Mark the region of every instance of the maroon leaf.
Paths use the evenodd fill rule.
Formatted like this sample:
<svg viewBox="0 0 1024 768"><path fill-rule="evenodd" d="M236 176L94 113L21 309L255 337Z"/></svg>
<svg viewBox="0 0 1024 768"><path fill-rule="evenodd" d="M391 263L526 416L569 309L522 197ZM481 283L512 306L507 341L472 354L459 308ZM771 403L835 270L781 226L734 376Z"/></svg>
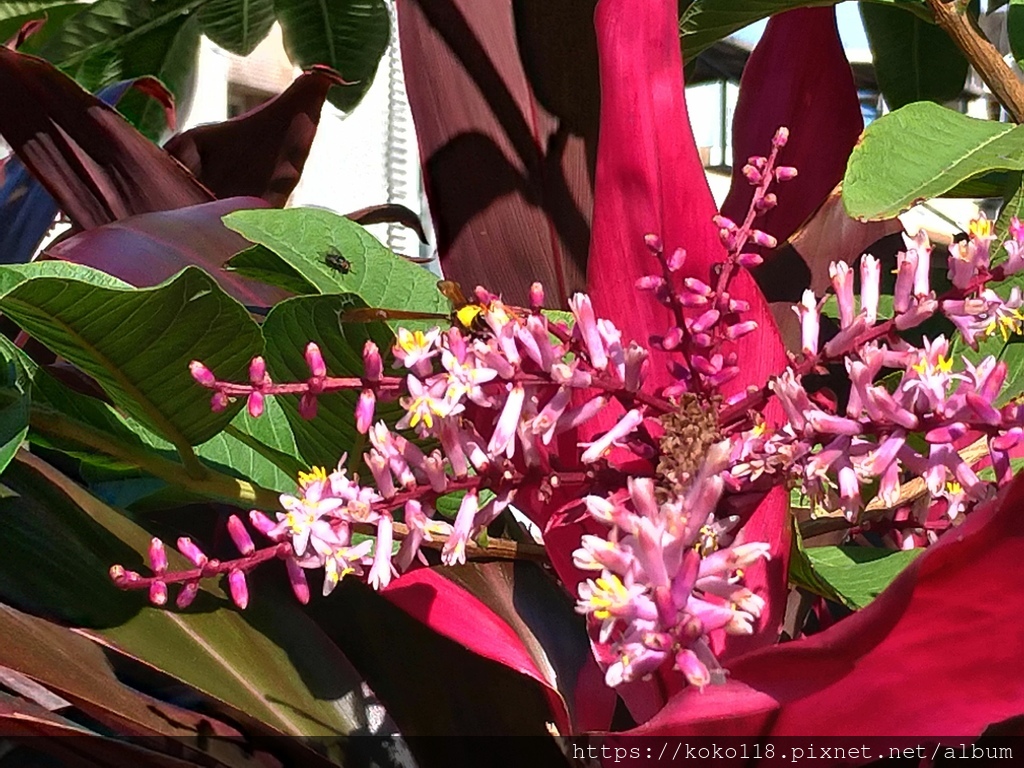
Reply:
<svg viewBox="0 0 1024 768"><path fill-rule="evenodd" d="M769 140L779 126L788 126L792 135L780 155L780 163L798 168L799 176L778 189L779 205L760 220L759 227L783 242L818 208L842 178L851 151L863 127L856 85L840 40L833 7L800 8L772 17L744 69L733 124L733 176L731 189L722 209L724 215L738 221L744 217L752 197L752 188L741 173L748 157L767 154Z"/></svg>
<svg viewBox="0 0 1024 768"><path fill-rule="evenodd" d="M382 223L398 223L413 230L424 244L428 241L422 222L417 214L404 205L391 203L371 206L348 213L345 217L365 226Z"/></svg>
<svg viewBox="0 0 1024 768"><path fill-rule="evenodd" d="M166 144L164 149L179 160L209 189L219 198L247 196L261 197L273 207L283 207L297 184L316 133L326 95L331 86L345 82L339 75L327 67L316 66L301 75L282 93L245 114L224 122L200 126L173 137Z"/></svg>
<svg viewBox="0 0 1024 768"><path fill-rule="evenodd" d="M270 306L290 295L281 289L251 280L222 269L224 262L252 244L222 224L221 217L235 210L267 207L262 199L242 197L222 200L181 209L139 215L83 232L59 243L45 252L47 257L83 264L102 270L138 287L154 286L190 265L199 266L212 275L226 291L247 305Z"/></svg>
<svg viewBox="0 0 1024 768"><path fill-rule="evenodd" d="M115 110L100 101L44 60L0 47L0 133L33 174L45 187L79 228L89 229L137 214L176 209L213 200L212 194L201 185L180 164L130 126Z"/></svg>
<svg viewBox="0 0 1024 768"><path fill-rule="evenodd" d="M475 653L498 662L542 684L551 707L551 715L562 733L570 732L576 700L576 679L589 663L589 652L582 627L563 592L527 563L507 563L468 564L453 568L419 569L405 575L383 591L385 597L433 630L467 647ZM590 723L601 720L600 702L586 704L585 716Z"/></svg>
<svg viewBox="0 0 1024 768"><path fill-rule="evenodd" d="M961 526L952 529L915 561L869 606L815 636L749 654L730 664L732 682L723 689L687 690L677 695L655 719L630 733L648 735L727 733L738 735L877 735L978 737L989 725L1024 713L1024 669L1019 650L1024 644L1024 624L1011 618L1024 612L1024 593L1009 583L1024 557L1024 525L1019 514L1024 502L1024 477L1018 477L994 502L972 513Z"/></svg>
<svg viewBox="0 0 1024 768"><path fill-rule="evenodd" d="M470 287L480 284L501 289L507 302L526 304L530 283L540 280L548 290L548 304L565 306L569 295L583 288L590 231L591 181L588 158L592 159L597 124L592 3L546 3L539 0L503 0L487 3L464 0L411 0L397 5L409 98L415 120L430 208L437 227L439 252L446 275Z"/></svg>
<svg viewBox="0 0 1024 768"><path fill-rule="evenodd" d="M23 24L15 36L5 42L4 47L11 50L15 50L21 47L27 39L36 33L45 25L47 18L45 14L41 18L29 20Z"/></svg>

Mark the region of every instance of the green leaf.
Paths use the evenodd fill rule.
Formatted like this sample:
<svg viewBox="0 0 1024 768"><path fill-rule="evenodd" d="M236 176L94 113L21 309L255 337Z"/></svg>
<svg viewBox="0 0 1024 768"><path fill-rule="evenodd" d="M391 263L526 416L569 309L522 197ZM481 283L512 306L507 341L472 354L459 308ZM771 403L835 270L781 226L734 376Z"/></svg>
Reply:
<svg viewBox="0 0 1024 768"><path fill-rule="evenodd" d="M70 279L45 277L25 281L0 297L0 309L32 336L94 377L118 406L172 442L179 450L210 439L228 424L241 404L217 414L210 409L209 392L192 381L188 368L190 361L200 359L224 379L245 380L249 360L261 351L259 329L239 303L224 293L209 276L192 266L160 286L150 289L109 289Z"/></svg>
<svg viewBox="0 0 1024 768"><path fill-rule="evenodd" d="M75 2L67 2L66 0L14 1L2 0L0 4L0 39L5 41L15 36L24 24L32 20L46 17L47 21L44 27L33 34L20 48L20 52L33 52L59 29L65 21L85 7L85 3Z"/></svg>
<svg viewBox="0 0 1024 768"><path fill-rule="evenodd" d="M321 736L317 743L340 762L345 750L344 734L367 727L363 684L345 657L293 600L274 588L285 578L283 568L273 569L273 578L254 592L252 603L244 614L232 608L221 590L206 581L192 609L186 612L150 608L142 592L123 592L112 586L106 571L115 562L139 569L152 534L100 501L36 457L23 453L5 474L5 481L20 495L0 501L0 551L0 598L83 628L83 633L188 685L243 722L257 722L279 733L297 737ZM191 566L171 548L168 553L172 569Z"/></svg>
<svg viewBox="0 0 1024 768"><path fill-rule="evenodd" d="M201 28L190 12L201 4L201 0L98 0L72 16L39 50L39 54L55 64L92 92L111 83L150 74L161 80L174 94L178 103L187 102L194 81L196 57ZM161 107L141 93L128 93L118 108L134 124L152 138L161 135L166 128Z"/></svg>
<svg viewBox="0 0 1024 768"><path fill-rule="evenodd" d="M860 1L860 11L871 49L879 86L891 110L916 101L948 102L957 98L963 90L969 63L947 33L939 27L899 7Z"/></svg>
<svg viewBox="0 0 1024 768"><path fill-rule="evenodd" d="M268 34L275 21L273 0L209 0L199 8L198 17L203 31L213 42L235 54L242 56L248 56Z"/></svg>
<svg viewBox="0 0 1024 768"><path fill-rule="evenodd" d="M852 609L864 608L893 581L907 565L922 553L922 549L903 551L853 546L829 546L805 549L811 567L816 575L827 584L839 597L843 603Z"/></svg>
<svg viewBox="0 0 1024 768"><path fill-rule="evenodd" d="M318 287L269 248L261 245L255 245L234 256L225 264L225 268L238 274L267 284L281 287L298 295L316 294L321 292Z"/></svg>
<svg viewBox="0 0 1024 768"><path fill-rule="evenodd" d="M1007 29L1011 51L1019 65L1024 59L1024 0L1010 0L1007 12Z"/></svg>
<svg viewBox="0 0 1024 768"><path fill-rule="evenodd" d="M339 318L344 311L365 305L350 293L294 298L278 304L269 313L263 326L266 348L265 356L271 377L276 381L305 381L310 375L303 353L310 340L319 345L330 375L342 377L363 375L362 350L366 340L371 339L383 350L391 346L392 335L384 323L340 323ZM343 453L361 456L364 437L355 430L354 413L358 391L348 390L318 397L318 412L315 420L309 422L298 415L298 397L276 397L290 421L299 452L309 466L334 467ZM378 417L396 419L400 410L394 402L378 407Z"/></svg>
<svg viewBox="0 0 1024 768"><path fill-rule="evenodd" d="M226 226L277 255L284 264L274 265L265 252L244 251L242 264L255 265L265 271L287 275L294 282L294 275L300 275L314 287L315 291L323 294L352 293L360 297L368 306L448 314L451 305L438 289L436 275L394 254L361 226L344 217L320 209L296 208L292 209L263 209L232 212L223 219ZM335 251L347 260L350 270L344 272L329 266L327 256ZM237 255L227 264L236 268Z"/></svg>
<svg viewBox="0 0 1024 768"><path fill-rule="evenodd" d="M1024 128L997 122L975 119L928 102L920 102L905 106L872 122L851 154L843 184L843 199L848 215L861 219L884 219L900 214L919 202L941 195L961 182L992 170L1024 170Z"/></svg>
<svg viewBox="0 0 1024 768"><path fill-rule="evenodd" d="M840 0L691 0L681 14L680 25L683 52L688 62L716 42L762 19L800 7L825 6L834 5ZM885 5L903 8L924 19L932 19L924 0L877 0Z"/></svg>
<svg viewBox="0 0 1024 768"><path fill-rule="evenodd" d="M1002 237L1008 237L1010 224L1013 217L1024 218L1024 176L1018 173L1013 175L1013 180L1008 192L1004 194L1004 202L995 225L995 232ZM992 255L997 258L1004 251L1000 246L999 253Z"/></svg>
<svg viewBox="0 0 1024 768"><path fill-rule="evenodd" d="M387 48L390 32L389 13L383 0L274 0L276 15L282 27L284 46L292 62L305 69L317 64L327 65L337 71L350 85L334 86L329 93L328 100L341 111L351 111L363 98L371 85L380 60Z"/></svg>

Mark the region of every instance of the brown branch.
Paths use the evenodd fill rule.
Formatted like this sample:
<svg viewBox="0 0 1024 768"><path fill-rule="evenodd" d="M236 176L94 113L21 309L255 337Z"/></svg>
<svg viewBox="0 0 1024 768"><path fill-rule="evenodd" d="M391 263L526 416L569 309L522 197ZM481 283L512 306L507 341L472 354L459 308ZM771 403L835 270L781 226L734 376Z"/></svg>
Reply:
<svg viewBox="0 0 1024 768"><path fill-rule="evenodd" d="M966 4L956 0L927 0L938 25L949 34L988 87L1010 114L1016 123L1024 123L1024 86L1007 64L998 50L982 33L965 9Z"/></svg>

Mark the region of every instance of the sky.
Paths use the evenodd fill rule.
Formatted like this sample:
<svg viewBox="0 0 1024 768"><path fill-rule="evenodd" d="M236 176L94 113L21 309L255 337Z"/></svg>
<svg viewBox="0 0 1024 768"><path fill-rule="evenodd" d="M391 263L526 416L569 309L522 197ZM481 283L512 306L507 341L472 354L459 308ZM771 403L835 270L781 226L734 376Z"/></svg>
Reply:
<svg viewBox="0 0 1024 768"><path fill-rule="evenodd" d="M868 45L866 36L864 32L857 2L842 2L836 7L840 36L847 51L867 49ZM736 33L735 37L750 43L756 42L760 37L768 20L763 20Z"/></svg>

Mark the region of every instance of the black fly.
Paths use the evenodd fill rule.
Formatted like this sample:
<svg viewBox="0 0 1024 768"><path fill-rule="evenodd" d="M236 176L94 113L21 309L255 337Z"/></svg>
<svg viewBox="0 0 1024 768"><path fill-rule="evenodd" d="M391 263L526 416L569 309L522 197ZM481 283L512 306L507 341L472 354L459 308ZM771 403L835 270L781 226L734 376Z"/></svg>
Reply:
<svg viewBox="0 0 1024 768"><path fill-rule="evenodd" d="M347 274L351 272L352 268L351 264L334 246L330 246L324 256L324 263L329 267L343 274Z"/></svg>

